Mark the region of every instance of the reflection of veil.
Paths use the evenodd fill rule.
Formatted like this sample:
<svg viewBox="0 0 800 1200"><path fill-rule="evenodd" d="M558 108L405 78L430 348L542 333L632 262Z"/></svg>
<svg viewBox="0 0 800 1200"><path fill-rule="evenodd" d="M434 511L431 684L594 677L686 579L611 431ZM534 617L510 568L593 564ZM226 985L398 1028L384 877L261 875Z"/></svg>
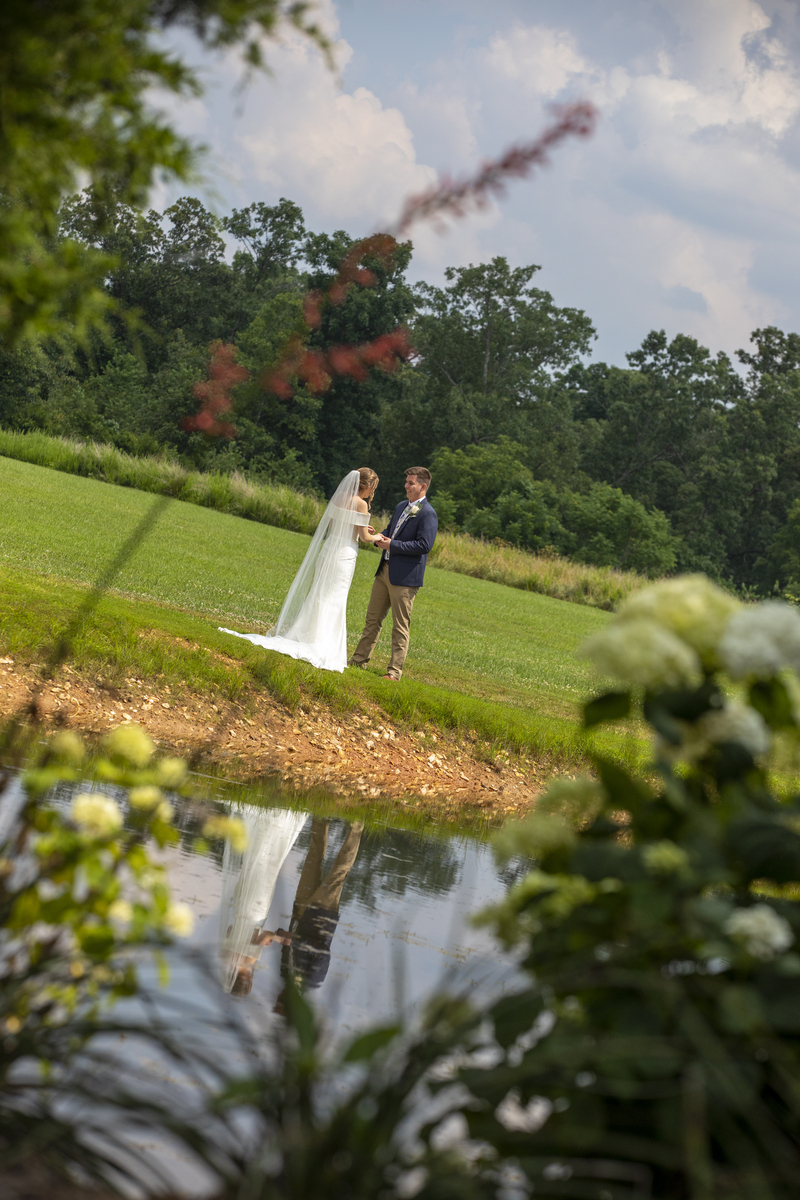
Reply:
<svg viewBox="0 0 800 1200"><path fill-rule="evenodd" d="M245 957L258 958L261 950L253 944L253 934L265 919L270 907L279 873L306 820L306 813L244 805L238 811L247 829L248 843L244 854L233 850L228 841L225 846L223 860L223 879L220 915L220 969L221 981L226 991L231 991L240 965Z"/></svg>
<svg viewBox="0 0 800 1200"><path fill-rule="evenodd" d="M222 627L223 632L232 633L257 645L305 660L320 668L344 671L347 657L346 634L346 606L357 555L357 527L369 526L369 514L356 511L355 505L360 485L360 473L354 469L339 484L320 521L307 552L290 588L277 622L267 635L244 634Z"/></svg>

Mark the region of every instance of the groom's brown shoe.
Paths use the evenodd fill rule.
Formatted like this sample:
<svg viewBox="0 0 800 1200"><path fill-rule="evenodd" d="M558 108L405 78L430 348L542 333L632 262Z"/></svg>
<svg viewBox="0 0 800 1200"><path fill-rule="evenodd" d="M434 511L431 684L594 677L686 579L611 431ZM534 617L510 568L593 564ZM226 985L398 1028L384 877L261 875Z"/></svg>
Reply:
<svg viewBox="0 0 800 1200"><path fill-rule="evenodd" d="M389 673L382 675L382 678L394 681L399 681L399 677L394 675L388 674Z"/></svg>

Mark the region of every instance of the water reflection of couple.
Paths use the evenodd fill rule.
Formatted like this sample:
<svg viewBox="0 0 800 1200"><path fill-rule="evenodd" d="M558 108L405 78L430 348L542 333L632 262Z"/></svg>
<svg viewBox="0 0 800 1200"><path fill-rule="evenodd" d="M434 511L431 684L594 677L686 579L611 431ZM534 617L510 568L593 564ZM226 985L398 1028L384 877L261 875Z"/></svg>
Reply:
<svg viewBox="0 0 800 1200"><path fill-rule="evenodd" d="M248 832L248 850L240 854L226 844L223 862L223 890L220 925L221 976L225 990L236 996L246 996L252 989L254 972L264 947L276 941L283 945L281 973L307 989L321 986L330 965L330 946L337 926L342 889L357 856L363 825L359 821L349 825L343 842L329 870L324 870L330 822L312 817L310 843L299 879L288 931L264 929L280 870L306 822L306 815L278 809L260 809L248 806L242 814ZM275 1007L282 1010L282 996Z"/></svg>
<svg viewBox="0 0 800 1200"><path fill-rule="evenodd" d="M393 621L391 658L385 678L400 679L408 649L411 614L416 595L423 583L426 562L437 533L438 519L426 496L431 477L426 467L416 467L406 470L406 501L398 504L387 527L378 535L369 523L369 507L379 479L369 467L350 472L340 484L327 507L285 601L276 624L267 635L235 633L256 644L333 671L344 671L347 661L346 608L355 567L359 539L382 550L367 611L364 630L350 660L351 666L365 668L377 642L383 621L391 607Z"/></svg>

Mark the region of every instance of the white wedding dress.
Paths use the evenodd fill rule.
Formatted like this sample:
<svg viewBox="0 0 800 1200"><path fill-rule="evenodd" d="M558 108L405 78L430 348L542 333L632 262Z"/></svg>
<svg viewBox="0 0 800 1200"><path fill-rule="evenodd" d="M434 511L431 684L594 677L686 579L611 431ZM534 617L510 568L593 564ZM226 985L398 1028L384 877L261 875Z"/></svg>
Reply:
<svg viewBox="0 0 800 1200"><path fill-rule="evenodd" d="M253 943L253 936L269 914L279 874L307 819L307 813L243 805L231 813L243 820L247 833L247 849L242 853L232 849L230 842L226 841L223 859L223 884L220 911L220 963L221 981L226 991L231 991L240 966L246 956L250 963L260 959L262 947Z"/></svg>
<svg viewBox="0 0 800 1200"><path fill-rule="evenodd" d="M319 668L343 673L347 663L347 639L346 616L347 602L358 553L358 528L369 525L369 514L359 512L354 508L360 482L359 471L352 471L339 485L325 511L301 566L292 584L276 624L267 635L246 634L220 627L222 631L245 639L259 646L306 661Z"/></svg>

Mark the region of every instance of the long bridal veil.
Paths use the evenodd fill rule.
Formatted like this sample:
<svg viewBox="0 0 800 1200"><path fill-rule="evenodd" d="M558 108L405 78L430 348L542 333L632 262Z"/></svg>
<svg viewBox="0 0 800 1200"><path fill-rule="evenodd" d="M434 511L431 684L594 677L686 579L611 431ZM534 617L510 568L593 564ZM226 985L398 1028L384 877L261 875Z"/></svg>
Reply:
<svg viewBox="0 0 800 1200"><path fill-rule="evenodd" d="M222 629L269 649L311 662L314 666L342 672L345 668L347 657L346 632L346 605L357 556L356 527L369 524L368 514L358 512L355 506L360 484L360 472L355 470L347 475L337 487L312 538L311 543L289 591L277 621L267 635L244 634L228 629Z"/></svg>
<svg viewBox="0 0 800 1200"><path fill-rule="evenodd" d="M334 493L312 538L311 544L290 588L276 624L269 632L272 637L291 637L315 602L321 602L336 590L342 560L354 543L354 525L362 523L360 515L354 511L360 483L360 473L356 469L343 478Z"/></svg>

